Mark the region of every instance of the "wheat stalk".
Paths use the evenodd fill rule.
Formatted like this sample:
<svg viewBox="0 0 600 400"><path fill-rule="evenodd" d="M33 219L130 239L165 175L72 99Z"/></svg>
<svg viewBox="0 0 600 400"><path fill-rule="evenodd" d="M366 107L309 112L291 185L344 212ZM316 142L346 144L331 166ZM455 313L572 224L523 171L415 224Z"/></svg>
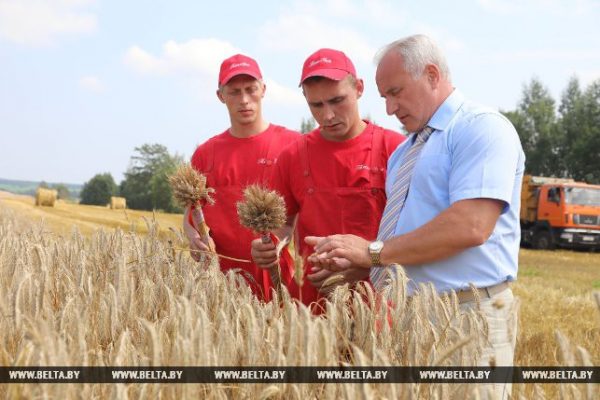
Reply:
<svg viewBox="0 0 600 400"><path fill-rule="evenodd" d="M206 269L197 269L188 257L172 257L168 238L159 238L156 228L147 237L119 232L99 232L89 240L76 233L67 237L32 229L17 229L6 221L7 215L0 209L0 364L17 366L90 365L146 366L150 365L215 366L323 366L452 365L471 365L486 337L477 312L460 312L455 294L445 300L427 287L409 299L406 292L407 278L399 271L390 288L390 307L376 307L377 299L371 288L360 283L355 292L344 286L338 288L323 317L314 317L308 308L293 301L285 291L273 303L260 303L238 277L222 275L215 262ZM36 385L15 383L7 386L3 393L6 398L110 398L119 395L135 398L158 396L167 400L182 398L338 398L367 395L376 398L422 398L426 400L459 397L477 398L471 392L477 385L446 384L430 385L417 384L354 386L346 384L284 384L112 385ZM588 352L558 335L552 343L560 342L559 362L563 365L593 365L597 354L597 346ZM568 398L592 398L598 389L593 385L564 386L562 393ZM534 386L523 398L543 398L545 388ZM586 306L593 312L600 295L595 294ZM40 246L43 264L37 258L35 246ZM382 327L374 326L379 318ZM595 331L585 332L594 338Z"/></svg>

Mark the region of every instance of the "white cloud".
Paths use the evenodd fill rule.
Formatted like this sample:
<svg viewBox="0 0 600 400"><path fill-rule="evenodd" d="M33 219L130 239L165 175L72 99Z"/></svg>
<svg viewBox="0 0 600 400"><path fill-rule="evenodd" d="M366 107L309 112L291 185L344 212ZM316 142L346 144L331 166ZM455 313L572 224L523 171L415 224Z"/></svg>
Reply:
<svg viewBox="0 0 600 400"><path fill-rule="evenodd" d="M512 63L525 60L533 60L537 61L544 60L554 60L578 62L600 61L600 53L596 50L571 50L549 49L543 49L539 50L523 50L511 52L500 52L492 53L487 61L494 62L512 62Z"/></svg>
<svg viewBox="0 0 600 400"><path fill-rule="evenodd" d="M559 16L574 15L584 15L596 11L600 8L600 4L595 0L476 0L481 8L489 12L502 15L529 14L534 15L547 14L551 14Z"/></svg>
<svg viewBox="0 0 600 400"><path fill-rule="evenodd" d="M388 0L297 0L283 7L277 17L263 24L258 31L258 42L261 47L273 52L287 51L306 56L319 48L328 47L340 49L347 53L354 62L371 64L375 53L385 43L378 43L374 46L368 39L374 31L392 32L401 31L406 31L413 23L414 18L410 18L406 8ZM396 38L390 36L390 41Z"/></svg>
<svg viewBox="0 0 600 400"><path fill-rule="evenodd" d="M162 54L156 56L137 46L130 47L127 51L124 59L124 63L139 73L157 75L166 74L170 75L181 74L194 76L201 75L206 75L216 80L221 62L228 57L241 51L228 42L217 39L210 38L208 39L194 39L181 43L171 40L164 44Z"/></svg>
<svg viewBox="0 0 600 400"><path fill-rule="evenodd" d="M263 47L275 51L300 51L306 56L319 48L328 47L340 49L347 53L349 57L366 62L371 61L376 49L369 45L366 39L356 31L344 28L311 15L306 14L292 15L280 15L277 20L267 23L260 28L258 40Z"/></svg>
<svg viewBox="0 0 600 400"><path fill-rule="evenodd" d="M265 79L267 90L264 101L268 103L278 104L297 105L305 105L306 103L304 98L299 88L293 89L282 85L274 81L269 79Z"/></svg>
<svg viewBox="0 0 600 400"><path fill-rule="evenodd" d="M360 10L356 3L351 0L326 0L317 2L317 7L319 7L321 12L319 14L323 15L325 13L326 15L341 18L355 18L360 16Z"/></svg>
<svg viewBox="0 0 600 400"><path fill-rule="evenodd" d="M56 37L62 35L88 33L93 32L97 26L97 20L94 14L80 10L83 6L88 5L91 1L83 0L0 0L0 37L19 44L38 46L50 45L56 41Z"/></svg>
<svg viewBox="0 0 600 400"><path fill-rule="evenodd" d="M397 2L396 3L382 0L373 1L365 0L365 8L361 13L360 17L362 20L367 19L375 22L376 25L380 26L384 25L391 28L405 27L412 18L409 18L404 7Z"/></svg>
<svg viewBox="0 0 600 400"><path fill-rule="evenodd" d="M466 43L458 37L442 27L419 23L413 25L415 33L425 34L435 40L443 51L447 54L457 52L461 52L467 49Z"/></svg>
<svg viewBox="0 0 600 400"><path fill-rule="evenodd" d="M144 74L163 74L167 72L167 68L164 61L157 58L137 46L132 46L127 51L124 58L124 63L135 71Z"/></svg>
<svg viewBox="0 0 600 400"><path fill-rule="evenodd" d="M234 54L243 52L228 42L212 38L207 39L194 39L181 43L170 40L163 45L162 54L154 55L137 46L133 46L128 49L124 58L124 63L137 72L146 75L158 75L181 76L187 78L193 88L205 99L213 99L213 88L216 89L218 74L221 62L226 58ZM292 105L304 104L304 98L298 90L291 89L271 80L266 79L267 91L266 101Z"/></svg>
<svg viewBox="0 0 600 400"><path fill-rule="evenodd" d="M393 23L396 27L404 23L406 19L404 15L405 8L388 0L297 0L292 2L288 7L282 10L281 15L318 15L324 22L331 23L333 19L340 21L340 20L360 24L361 29L370 24L378 26L387 25Z"/></svg>
<svg viewBox="0 0 600 400"><path fill-rule="evenodd" d="M514 13L517 11L517 5L509 1L501 0L478 0L477 3L486 11L503 15L506 15Z"/></svg>
<svg viewBox="0 0 600 400"><path fill-rule="evenodd" d="M98 93L105 91L105 86L98 77L94 76L85 76L80 78L78 83L80 88L90 91Z"/></svg>

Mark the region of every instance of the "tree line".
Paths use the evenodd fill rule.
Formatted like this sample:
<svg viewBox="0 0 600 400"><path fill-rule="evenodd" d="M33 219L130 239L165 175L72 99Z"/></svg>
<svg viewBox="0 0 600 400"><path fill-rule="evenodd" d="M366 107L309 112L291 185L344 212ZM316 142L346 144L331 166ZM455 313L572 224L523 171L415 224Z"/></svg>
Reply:
<svg viewBox="0 0 600 400"><path fill-rule="evenodd" d="M183 162L183 157L177 154L171 155L165 146L160 144L145 144L134 149L135 153L131 158L129 166L121 183L117 185L110 173L97 174L84 184L80 196L80 204L99 205L109 204L111 196L120 196L126 198L128 208L143 210L160 210L171 213L182 212L181 208L177 205L172 197L172 192L168 182L168 176L173 173L177 166Z"/></svg>
<svg viewBox="0 0 600 400"><path fill-rule="evenodd" d="M515 110L502 112L513 123L520 137L526 157L526 171L531 174L552 177L569 178L590 183L600 184L600 80L596 80L583 89L577 77L572 77L562 93L559 105L551 96L548 89L539 79L535 78L523 87L522 96Z"/></svg>
<svg viewBox="0 0 600 400"><path fill-rule="evenodd" d="M526 157L526 172L530 174L553 177L573 178L579 181L600 184L600 79L583 88L577 78L572 77L563 92L559 104L552 98L548 89L539 79L535 78L523 86L522 95L515 110L501 111L514 125L520 137ZM167 178L183 160L183 156L170 154L165 146L158 144L145 144L135 148L123 181L118 186L110 173L97 174L82 187L80 204L107 205L111 196L121 196L126 198L128 207L134 209L149 210L158 209L167 212L182 212L172 198L172 194ZM312 118L302 118L300 131L304 133L311 131L316 125Z"/></svg>

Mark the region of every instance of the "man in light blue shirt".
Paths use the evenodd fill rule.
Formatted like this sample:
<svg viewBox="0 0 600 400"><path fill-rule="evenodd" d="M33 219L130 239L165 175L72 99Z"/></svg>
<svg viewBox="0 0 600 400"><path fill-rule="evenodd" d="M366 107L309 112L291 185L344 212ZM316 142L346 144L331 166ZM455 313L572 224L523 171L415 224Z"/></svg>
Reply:
<svg viewBox="0 0 600 400"><path fill-rule="evenodd" d="M455 290L462 308L477 307L477 298L489 324L490 346L478 361L479 365L512 365L516 338L516 313L512 311L514 298L508 283L516 279L518 266L520 191L524 168L524 155L517 132L508 120L497 112L469 102L452 85L445 58L435 43L425 35L416 35L393 42L381 51L376 76L379 92L385 100L387 114L396 116L411 135L389 158L386 188L388 201L382 220L377 240L370 242L352 235L336 235L323 238L307 238L307 242L315 246L315 253L310 260L335 270L345 269L350 265L371 268L371 281L378 290L385 281L379 278L389 265L395 263L403 265L410 280L409 291L417 290L419 284L432 282L439 292ZM495 388L497 397L507 398L510 385L499 385ZM470 284L478 290L476 295L470 288Z"/></svg>
<svg viewBox="0 0 600 400"><path fill-rule="evenodd" d="M498 113L466 101L461 93L455 89L438 108L427 124L434 129L422 150L412 173L409 192L398 218L394 236L408 234L422 227L455 204L463 200L482 199L485 203L492 202L499 206L500 212L490 236L484 241L480 232L475 233L483 244L468 247L442 258L431 255L426 262L403 263L413 284L432 282L439 292L469 290L470 283L479 288L489 287L507 281L513 281L517 275L520 234L519 219L520 188L524 167L524 157L516 131L507 119ZM414 140L414 136L395 151L388 163L388 176L395 177L404 155ZM449 227L452 235L461 236L460 230L469 228L467 218L478 218L479 211L467 206L465 221L458 220ZM439 245L448 247L453 244L446 236ZM390 192L393 180L386 181L386 192Z"/></svg>

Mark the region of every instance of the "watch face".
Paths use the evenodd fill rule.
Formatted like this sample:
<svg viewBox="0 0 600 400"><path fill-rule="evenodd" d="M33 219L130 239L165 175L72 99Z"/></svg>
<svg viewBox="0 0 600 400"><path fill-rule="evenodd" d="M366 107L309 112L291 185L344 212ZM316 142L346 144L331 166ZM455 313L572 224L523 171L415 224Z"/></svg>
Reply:
<svg viewBox="0 0 600 400"><path fill-rule="evenodd" d="M380 252L383 247L383 242L381 241L376 241L369 244L369 250L372 252Z"/></svg>

